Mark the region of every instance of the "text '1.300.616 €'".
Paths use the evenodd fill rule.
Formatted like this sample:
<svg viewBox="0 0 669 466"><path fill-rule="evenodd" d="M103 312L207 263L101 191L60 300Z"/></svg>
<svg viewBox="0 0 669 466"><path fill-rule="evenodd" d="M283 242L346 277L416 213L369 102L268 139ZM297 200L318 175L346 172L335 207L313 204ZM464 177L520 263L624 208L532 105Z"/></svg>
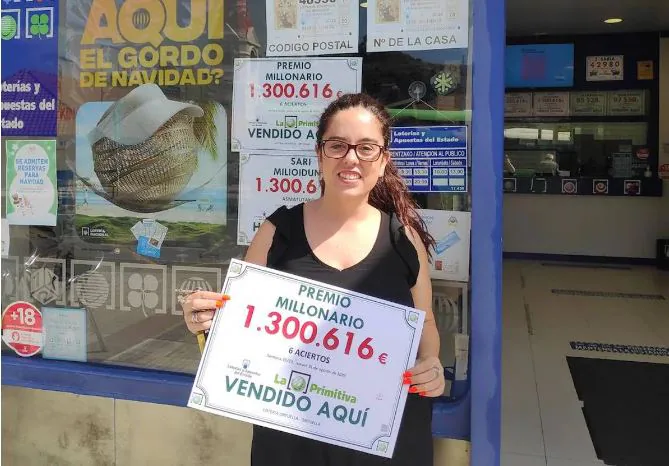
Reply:
<svg viewBox="0 0 669 466"><path fill-rule="evenodd" d="M385 457L392 455L408 391L403 382L402 373L414 365L425 314L418 310L234 259L230 265L222 292L232 297L215 317L191 393L188 406L208 412Z"/></svg>

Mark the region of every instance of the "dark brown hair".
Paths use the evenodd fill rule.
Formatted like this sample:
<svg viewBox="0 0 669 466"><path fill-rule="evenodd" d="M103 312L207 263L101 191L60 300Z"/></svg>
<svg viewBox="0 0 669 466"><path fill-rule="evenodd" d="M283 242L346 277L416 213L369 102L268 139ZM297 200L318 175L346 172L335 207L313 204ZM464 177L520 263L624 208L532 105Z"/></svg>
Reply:
<svg viewBox="0 0 669 466"><path fill-rule="evenodd" d="M378 209L390 215L395 213L402 224L415 230L431 257L430 247L435 245L434 239L428 232L425 224L417 212L418 205L411 196L407 188L391 158L389 157L384 174L379 180L369 195L369 204ZM390 142L391 122L391 117L385 108L380 102L368 95L360 93L358 94L344 94L329 105L321 115L317 130L317 143L320 144L330 121L334 115L340 111L356 107L361 107L373 113L381 124L384 143L384 151L387 151ZM321 180L321 192L324 193L325 187L323 180Z"/></svg>

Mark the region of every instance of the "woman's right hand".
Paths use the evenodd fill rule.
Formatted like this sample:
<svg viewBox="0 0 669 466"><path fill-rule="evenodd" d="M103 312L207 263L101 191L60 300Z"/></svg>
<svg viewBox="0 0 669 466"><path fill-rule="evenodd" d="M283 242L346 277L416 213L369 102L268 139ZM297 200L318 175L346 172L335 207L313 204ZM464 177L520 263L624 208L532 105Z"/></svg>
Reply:
<svg viewBox="0 0 669 466"><path fill-rule="evenodd" d="M197 291L192 293L184 300L182 304L184 319L189 331L195 334L199 332L209 330L216 310L222 307L226 301L230 299L228 296L209 291Z"/></svg>

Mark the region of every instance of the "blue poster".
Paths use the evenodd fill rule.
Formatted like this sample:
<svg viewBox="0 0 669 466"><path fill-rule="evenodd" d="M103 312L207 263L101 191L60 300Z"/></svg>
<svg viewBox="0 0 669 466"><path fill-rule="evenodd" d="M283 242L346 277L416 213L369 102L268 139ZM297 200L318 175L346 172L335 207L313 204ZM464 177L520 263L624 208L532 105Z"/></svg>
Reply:
<svg viewBox="0 0 669 466"><path fill-rule="evenodd" d="M505 50L505 87L512 88L572 87L574 83L574 44L540 44L508 45Z"/></svg>
<svg viewBox="0 0 669 466"><path fill-rule="evenodd" d="M391 129L390 151L394 162L411 192L467 192L468 187L467 132L467 126L427 126L423 127L395 127Z"/></svg>
<svg viewBox="0 0 669 466"><path fill-rule="evenodd" d="M58 36L57 32L58 16L58 0L2 0L1 13L2 59L1 63L2 95L2 136L34 136L55 137L57 130L58 53Z"/></svg>

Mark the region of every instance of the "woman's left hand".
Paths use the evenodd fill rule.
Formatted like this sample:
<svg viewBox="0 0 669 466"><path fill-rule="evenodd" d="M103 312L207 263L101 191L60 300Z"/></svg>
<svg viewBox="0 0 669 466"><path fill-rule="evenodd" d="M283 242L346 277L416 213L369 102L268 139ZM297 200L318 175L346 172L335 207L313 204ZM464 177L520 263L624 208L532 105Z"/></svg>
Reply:
<svg viewBox="0 0 669 466"><path fill-rule="evenodd" d="M431 397L437 397L443 395L445 388L445 381L444 368L438 357L434 356L430 356L422 359L418 359L416 365L404 373L404 384L410 384L409 393L417 393L422 396Z"/></svg>

